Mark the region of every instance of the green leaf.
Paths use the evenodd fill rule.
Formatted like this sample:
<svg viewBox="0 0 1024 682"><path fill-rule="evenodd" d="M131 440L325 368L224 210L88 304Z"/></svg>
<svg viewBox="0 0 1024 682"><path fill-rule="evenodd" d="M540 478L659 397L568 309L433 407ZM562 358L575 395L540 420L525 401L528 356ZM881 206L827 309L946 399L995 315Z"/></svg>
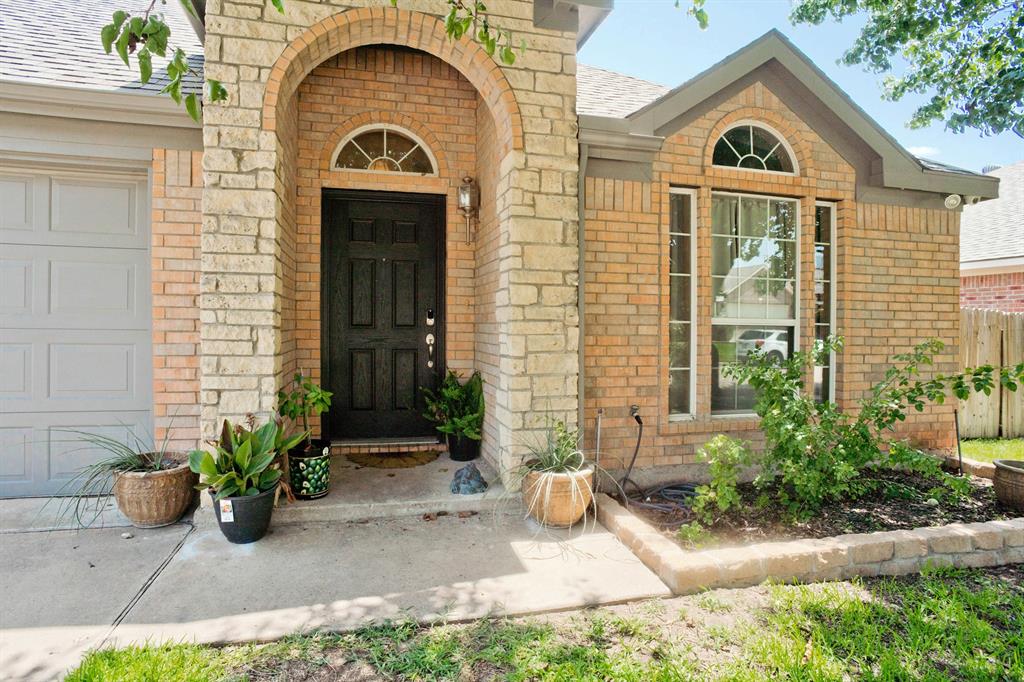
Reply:
<svg viewBox="0 0 1024 682"><path fill-rule="evenodd" d="M198 20L200 18L193 4L192 0L179 0L180 4L186 13Z"/></svg>
<svg viewBox="0 0 1024 682"><path fill-rule="evenodd" d="M131 34L129 30L125 30L119 36L115 44L115 48L118 55L119 55L126 66L130 66L128 55L128 46L131 38Z"/></svg>
<svg viewBox="0 0 1024 682"><path fill-rule="evenodd" d="M234 454L234 461L240 471L246 474L253 454L253 439L246 439L236 450Z"/></svg>
<svg viewBox="0 0 1024 682"><path fill-rule="evenodd" d="M112 50L113 44L117 37L118 31L118 27L113 24L107 24L101 30L101 40L105 54L110 54Z"/></svg>
<svg viewBox="0 0 1024 682"><path fill-rule="evenodd" d="M121 10L116 10L112 15L113 24L115 27L115 29L120 29L125 20L129 17L129 13L125 11Z"/></svg>
<svg viewBox="0 0 1024 682"><path fill-rule="evenodd" d="M152 73L152 66L151 55L148 49L144 48L138 52L137 56L139 67L140 79L143 84L147 83L150 81Z"/></svg>
<svg viewBox="0 0 1024 682"><path fill-rule="evenodd" d="M198 123L201 123L201 107L197 95L193 93L186 96L185 103L186 111L192 119Z"/></svg>
<svg viewBox="0 0 1024 682"><path fill-rule="evenodd" d="M271 0L273 6L277 9L279 13L284 14L284 4L283 0Z"/></svg>
<svg viewBox="0 0 1024 682"><path fill-rule="evenodd" d="M213 102L226 101L228 98L228 92L221 82L215 79L207 79L206 83L207 89L208 101Z"/></svg>

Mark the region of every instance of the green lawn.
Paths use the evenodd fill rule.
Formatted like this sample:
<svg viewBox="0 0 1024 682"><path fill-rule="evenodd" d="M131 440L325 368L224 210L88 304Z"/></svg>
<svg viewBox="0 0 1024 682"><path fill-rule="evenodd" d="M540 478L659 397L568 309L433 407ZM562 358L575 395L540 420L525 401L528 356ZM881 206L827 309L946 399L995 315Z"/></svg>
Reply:
<svg viewBox="0 0 1024 682"><path fill-rule="evenodd" d="M974 460L991 462L996 459L1024 460L1024 438L1017 438L1013 439L972 439L962 441L961 448L963 456Z"/></svg>
<svg viewBox="0 0 1024 682"><path fill-rule="evenodd" d="M298 679L419 680L580 680L665 681L709 680L748 681L771 679L810 680L1024 680L1024 567L975 570L938 569L919 576L803 586L781 585L732 590L539 618L486 620L464 625L441 624L426 628L405 622L366 628L354 633L296 636L277 643L215 649L185 645L93 652L67 680L148 680L173 681Z"/></svg>

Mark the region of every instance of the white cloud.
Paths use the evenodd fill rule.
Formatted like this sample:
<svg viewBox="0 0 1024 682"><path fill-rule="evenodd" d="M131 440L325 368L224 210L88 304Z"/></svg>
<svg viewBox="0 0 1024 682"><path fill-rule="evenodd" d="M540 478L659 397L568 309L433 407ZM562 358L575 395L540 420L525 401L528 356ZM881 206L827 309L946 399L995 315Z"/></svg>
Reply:
<svg viewBox="0 0 1024 682"><path fill-rule="evenodd" d="M940 155L940 151L938 148L930 146L912 146L908 147L908 151L912 154L918 157L934 157Z"/></svg>

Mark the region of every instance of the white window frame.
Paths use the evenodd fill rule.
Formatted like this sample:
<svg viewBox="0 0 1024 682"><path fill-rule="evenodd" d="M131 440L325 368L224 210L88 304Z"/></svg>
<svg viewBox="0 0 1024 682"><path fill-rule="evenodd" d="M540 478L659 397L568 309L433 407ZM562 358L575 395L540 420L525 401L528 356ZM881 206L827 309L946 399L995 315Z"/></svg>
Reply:
<svg viewBox="0 0 1024 682"><path fill-rule="evenodd" d="M837 221L838 203L831 201L815 201L815 208L821 206L830 208L829 245L829 269L831 273L829 283L829 323L830 334L837 334L836 321L837 275ZM829 353L829 368L830 372L829 393L827 399L831 402L835 402L836 368L836 354L833 350Z"/></svg>
<svg viewBox="0 0 1024 682"><path fill-rule="evenodd" d="M737 128L752 126L762 128L775 136L788 154L793 167L792 172L745 168L737 166L731 166L712 164L714 168L719 168L787 176L800 176L800 167L796 156L787 139L770 125L762 121L750 119L744 119L734 123L724 130L715 141L712 152L713 159L714 148L725 136L730 131ZM734 153L739 153L733 148Z"/></svg>
<svg viewBox="0 0 1024 682"><path fill-rule="evenodd" d="M711 326L736 326L759 327L784 326L793 328L793 352L800 350L801 334L801 298L802 256L801 243L802 201L798 198L777 195L720 191L714 190L711 194L712 202L715 196L733 196L742 198L760 199L795 202L796 208L794 227L795 262L794 279L795 284L794 301L794 318L775 320L744 318L711 318ZM739 410L715 413L709 406L709 413L714 418L730 418L755 414L752 410ZM712 224L711 228L712 250L714 237ZM714 305L712 300L712 311Z"/></svg>
<svg viewBox="0 0 1024 682"><path fill-rule="evenodd" d="M402 175L424 177L437 177L439 173L439 166L436 158L430 147L420 137L403 127L388 123L373 123L360 126L345 136L332 152L330 171L335 172L346 172ZM390 131L406 137L416 143L426 154L431 164L433 170L429 173L419 173L397 170L377 170L366 168L341 168L337 167L338 156L347 144L364 133L377 131L384 131L386 140L386 133ZM358 147L363 154L368 157L365 151Z"/></svg>
<svg viewBox="0 0 1024 682"><path fill-rule="evenodd" d="M690 280L690 310L689 331L690 335L689 382L689 412L672 413L669 405L669 421L685 421L692 420L696 413L696 365L697 359L696 338L696 330L698 322L697 303L698 276L697 271L697 189L670 186L668 194L686 195L690 196L690 224L689 228L690 250L689 276ZM670 307L671 311L671 264L669 261L668 266ZM666 328L670 335L671 315L670 311L666 324ZM668 221L668 235L681 234L671 232L671 215ZM669 377L673 368L668 361L667 368Z"/></svg>

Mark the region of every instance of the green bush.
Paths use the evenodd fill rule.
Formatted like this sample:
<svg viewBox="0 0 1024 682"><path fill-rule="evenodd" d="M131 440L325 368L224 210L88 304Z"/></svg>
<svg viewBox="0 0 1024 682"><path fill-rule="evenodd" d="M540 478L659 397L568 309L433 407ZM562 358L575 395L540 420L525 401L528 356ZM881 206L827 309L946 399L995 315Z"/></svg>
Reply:
<svg viewBox="0 0 1024 682"><path fill-rule="evenodd" d="M741 462L756 464L760 470L754 485L795 517L806 518L832 501L859 497L889 484L877 475L885 470L896 468L913 471L942 482L953 494L964 490L966 484L942 472L938 460L891 436L910 410L922 411L929 402L941 404L949 393L963 400L973 391L989 393L995 385L995 376L1003 386L1013 391L1024 378L1024 362L1008 369L983 366L952 375L938 374L927 380L919 379L922 369L933 364L933 357L944 348L939 340L929 340L917 345L911 352L894 356L895 363L850 415L832 401L816 402L806 389L804 379L811 374L815 365L825 364L831 352L841 353L843 343L840 337L830 337L810 351L795 353L782 363L755 349L745 363L728 367L725 374L756 389L755 411L766 440L765 450L750 460L742 459L737 445L718 440L708 456L714 483L703 487L693 505L706 522L714 509L724 512L737 502L736 468Z"/></svg>
<svg viewBox="0 0 1024 682"><path fill-rule="evenodd" d="M234 426L228 420L224 420L221 438L215 455L202 450L195 450L190 453L189 460L191 470L204 478L197 489L213 488L217 500L228 497L253 496L272 489L278 484L282 472L274 463L275 458L286 453L307 437L307 431L287 438L277 422L272 421L254 430L248 430L240 425Z"/></svg>
<svg viewBox="0 0 1024 682"><path fill-rule="evenodd" d="M747 443L719 433L698 451L698 457L709 464L710 483L696 487L696 496L692 505L692 509L697 518L704 523L711 523L718 514L725 513L739 504L741 500L737 487L739 477L743 470L752 464L753 456Z"/></svg>

